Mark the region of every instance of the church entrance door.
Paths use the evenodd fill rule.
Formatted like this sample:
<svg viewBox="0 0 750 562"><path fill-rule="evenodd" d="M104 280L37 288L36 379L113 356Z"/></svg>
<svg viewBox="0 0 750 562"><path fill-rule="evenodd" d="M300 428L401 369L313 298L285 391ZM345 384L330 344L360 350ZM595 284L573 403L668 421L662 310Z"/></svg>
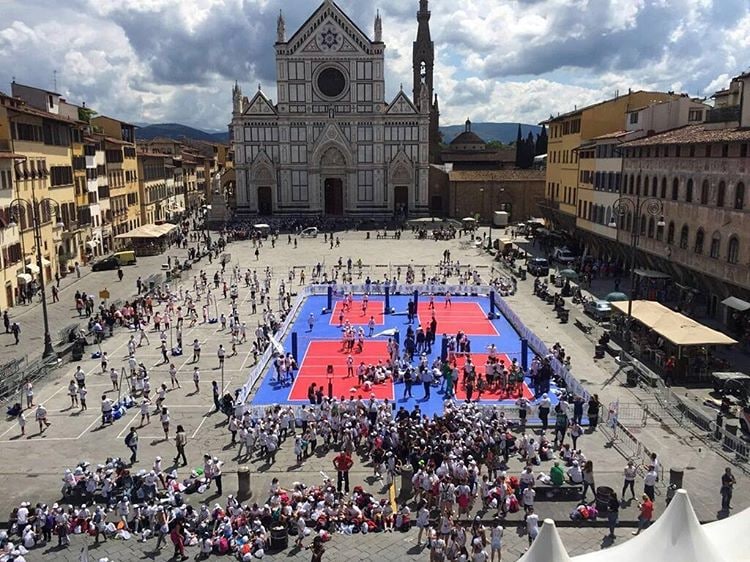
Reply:
<svg viewBox="0 0 750 562"><path fill-rule="evenodd" d="M324 181L324 209L326 215L344 215L343 182L341 178L326 178Z"/></svg>
<svg viewBox="0 0 750 562"><path fill-rule="evenodd" d="M394 193L394 213L397 217L400 216L406 218L408 215L408 186L395 186Z"/></svg>
<svg viewBox="0 0 750 562"><path fill-rule="evenodd" d="M270 186L258 186L258 213L265 216L272 215L272 191Z"/></svg>

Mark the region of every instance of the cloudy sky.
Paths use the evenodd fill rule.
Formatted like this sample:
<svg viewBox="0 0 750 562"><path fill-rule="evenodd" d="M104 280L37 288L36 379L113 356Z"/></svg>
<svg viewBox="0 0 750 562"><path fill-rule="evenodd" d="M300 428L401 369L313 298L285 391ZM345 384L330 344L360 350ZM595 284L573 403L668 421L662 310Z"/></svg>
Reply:
<svg viewBox="0 0 750 562"><path fill-rule="evenodd" d="M642 88L678 91L707 96L750 66L750 2L741 0L431 0L431 31L437 50L435 85L440 98L441 124L462 123L468 116L474 121L502 121L535 123L553 114L607 98L617 91ZM11 79L52 90L53 72L57 70L57 90L74 103L84 102L101 113L136 122L179 122L207 130L224 130L231 114L231 85L237 79L250 96L259 84L275 100L274 42L278 10L285 12L288 38L322 0L0 0L0 91L9 92ZM411 91L411 46L415 36L418 0L337 0L361 28L371 35L375 9L381 10L386 51L386 86L389 97L396 94L401 83Z"/></svg>

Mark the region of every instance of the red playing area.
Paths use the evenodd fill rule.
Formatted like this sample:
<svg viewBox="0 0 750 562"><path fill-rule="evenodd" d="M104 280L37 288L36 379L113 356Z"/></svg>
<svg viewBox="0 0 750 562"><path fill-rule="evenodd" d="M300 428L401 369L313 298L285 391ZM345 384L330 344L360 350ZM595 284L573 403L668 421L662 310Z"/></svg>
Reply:
<svg viewBox="0 0 750 562"><path fill-rule="evenodd" d="M328 365L333 365L334 369L333 384L333 394L338 397L342 396L361 395L368 399L370 394L374 394L377 399L394 399L393 383L389 380L385 384L374 385L370 391L358 387L358 383L356 375L357 366L362 362L366 364L374 364L381 360L387 359L387 344L383 341L366 340L362 353L353 353L354 365L354 376L346 379L347 367L346 361L348 354L342 351L340 341L322 340L310 342L289 395L289 400L307 401L307 390L312 382L322 385L327 396L328 382L326 371Z"/></svg>
<svg viewBox="0 0 750 562"><path fill-rule="evenodd" d="M429 297L420 297L418 308L420 325L427 326L431 320L433 311L437 322L437 334L454 334L461 330L468 335L487 336L495 336L499 335L493 324L487 319L487 315L477 302L454 302L446 308L443 298L434 298L435 308L429 309Z"/></svg>
<svg viewBox="0 0 750 562"><path fill-rule="evenodd" d="M480 401L493 401L513 399L517 399L520 397L516 391L511 394L502 390L498 385L491 388L486 388L481 397ZM463 385L463 367L466 361L466 355L456 355L456 363L459 369L459 383L456 389L456 398L462 400L466 400L466 391ZM484 353L471 353L472 362L475 366L476 372L485 375L485 365L487 360L488 354ZM522 387L524 398L533 399L533 394L524 381ZM510 358L506 355L502 353L497 353L498 360L503 360L506 366L511 364ZM477 399L476 387L472 397L472 401Z"/></svg>
<svg viewBox="0 0 750 562"><path fill-rule="evenodd" d="M373 317L376 325L384 325L384 301L369 301L366 312L362 312L362 299L353 299L351 308L343 313L343 322L349 321L350 325L368 325L371 316ZM331 325L339 326L341 324L340 319L340 315L343 310L343 301L339 300L334 303L334 308L329 321Z"/></svg>

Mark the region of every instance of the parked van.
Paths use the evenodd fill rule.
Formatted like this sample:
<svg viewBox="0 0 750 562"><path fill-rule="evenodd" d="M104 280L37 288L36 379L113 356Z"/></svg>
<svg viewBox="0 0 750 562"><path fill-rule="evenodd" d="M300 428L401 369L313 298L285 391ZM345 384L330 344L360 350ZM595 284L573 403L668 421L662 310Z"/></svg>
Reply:
<svg viewBox="0 0 750 562"><path fill-rule="evenodd" d="M117 260L120 266L128 265L132 265L136 264L136 258L134 250L127 250L114 253L112 257Z"/></svg>

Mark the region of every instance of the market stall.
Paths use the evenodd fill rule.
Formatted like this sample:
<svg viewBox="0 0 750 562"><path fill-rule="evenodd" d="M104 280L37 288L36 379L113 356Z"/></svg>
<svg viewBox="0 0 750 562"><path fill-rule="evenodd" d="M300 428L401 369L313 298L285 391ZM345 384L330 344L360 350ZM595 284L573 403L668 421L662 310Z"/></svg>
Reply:
<svg viewBox="0 0 750 562"><path fill-rule="evenodd" d="M174 236L178 230L178 226L170 223L158 224L160 225L152 224L143 225L128 232L116 236L115 239L118 243L119 249L129 248L135 251L136 256L144 256L157 255L167 250Z"/></svg>
<svg viewBox="0 0 750 562"><path fill-rule="evenodd" d="M713 357L714 346L737 344L737 341L655 301L640 300L632 302L632 316L633 322L628 331L626 327L629 301L617 301L611 303L614 314L613 329L621 334L621 338L628 339L633 355L637 358L656 367L657 372L674 377L699 378L709 375Z"/></svg>

